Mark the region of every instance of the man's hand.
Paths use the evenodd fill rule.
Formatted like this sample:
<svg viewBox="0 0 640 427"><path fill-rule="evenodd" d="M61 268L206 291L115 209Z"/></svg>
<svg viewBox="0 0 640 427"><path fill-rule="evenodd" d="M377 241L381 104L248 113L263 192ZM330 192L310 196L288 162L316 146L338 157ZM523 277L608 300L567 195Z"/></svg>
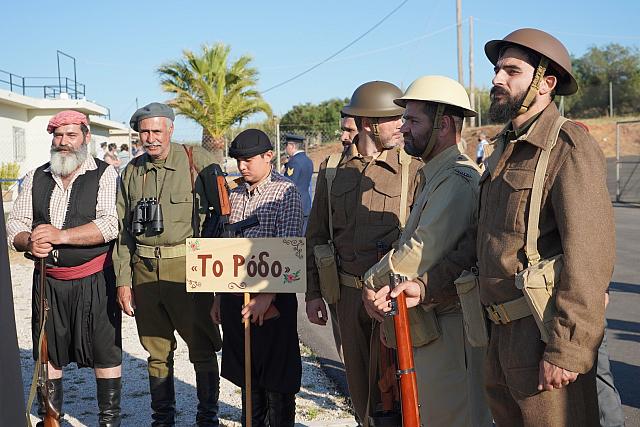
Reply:
<svg viewBox="0 0 640 427"><path fill-rule="evenodd" d="M376 295L376 291L371 289L367 287L363 287L362 296L363 304L365 309L367 313L371 318L381 323L384 319L384 314L378 312L375 305ZM386 288L388 293L389 286L384 287L381 290Z"/></svg>
<svg viewBox="0 0 640 427"><path fill-rule="evenodd" d="M218 325L222 323L221 310L221 299L220 295L215 295L213 304L212 305L210 312L210 316L214 324L218 324Z"/></svg>
<svg viewBox="0 0 640 427"><path fill-rule="evenodd" d="M34 241L29 237L27 244L26 250L31 253L34 257L41 258L46 258L53 249L53 247L50 243L46 242Z"/></svg>
<svg viewBox="0 0 640 427"><path fill-rule="evenodd" d="M545 360L541 360L539 367L539 378L538 391L551 391L555 389L559 389L566 386L577 379L578 375L577 373L561 368Z"/></svg>
<svg viewBox="0 0 640 427"><path fill-rule="evenodd" d="M322 326L326 325L327 321L327 312L325 303L322 298L317 298L306 302L306 310L307 316L310 322Z"/></svg>
<svg viewBox="0 0 640 427"><path fill-rule="evenodd" d="M375 301L376 309L380 312L385 313L391 310L388 299L395 298L402 293L405 293L407 309L408 308L414 307L420 304L420 287L418 283L414 281L406 281L395 286L393 290L389 293L389 286L384 287L376 293L376 297Z"/></svg>
<svg viewBox="0 0 640 427"><path fill-rule="evenodd" d="M50 224L41 224L36 227L32 232L30 237L31 241L42 243L49 243L53 245L62 245L68 243L67 232L59 229Z"/></svg>
<svg viewBox="0 0 640 427"><path fill-rule="evenodd" d="M275 293L260 293L251 299L247 305L243 306L241 313L243 320L251 319L252 323L257 323L261 327L264 321L264 316L270 305L275 300Z"/></svg>
<svg viewBox="0 0 640 427"><path fill-rule="evenodd" d="M117 289L117 300L120 307L122 311L126 314L130 316L135 316L135 308L136 308L134 295L131 287L127 286L118 286Z"/></svg>

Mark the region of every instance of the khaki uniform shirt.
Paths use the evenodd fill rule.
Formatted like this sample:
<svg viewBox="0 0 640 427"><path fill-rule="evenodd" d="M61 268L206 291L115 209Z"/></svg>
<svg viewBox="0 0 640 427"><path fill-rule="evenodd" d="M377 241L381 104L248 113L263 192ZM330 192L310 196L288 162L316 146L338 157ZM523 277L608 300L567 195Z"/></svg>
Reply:
<svg viewBox="0 0 640 427"><path fill-rule="evenodd" d="M339 163L331 191L333 234L340 269L350 275L361 276L379 259L376 245L380 240L388 248L399 238L401 230L398 216L400 211L401 184L400 148L383 151L377 158L364 157L355 150L348 150ZM327 184L325 176L326 160L321 166L318 175L315 194L306 234L307 242L307 301L321 297L318 275L313 254L314 245L325 244L330 239L327 202ZM423 163L418 158L411 158L407 199L407 213L413 202L415 193L421 181L421 175L417 173Z"/></svg>
<svg viewBox="0 0 640 427"><path fill-rule="evenodd" d="M185 282L185 258L141 258L135 253L137 244L162 247L184 245L186 238L194 236L192 217L194 196L193 198L189 161L185 151L181 145L171 143L168 156L165 161L156 163L146 154L132 160L127 166L122 176L117 201L117 208L119 220L119 236L113 252L113 261L118 286L131 286L132 282L132 267L138 265L140 271L144 271L145 282L152 275L158 280ZM145 232L139 235L134 235L129 231L131 226L131 214L137 203L143 197L156 197L162 208L164 223L164 232L157 234L152 231L148 225ZM201 147L193 146L193 161L200 174L195 184L195 199L199 215L199 224L202 225L209 204L208 199L216 195L210 190L216 183L207 181L204 177L208 169L204 168L214 162L212 155ZM133 281L137 283L135 273Z"/></svg>
<svg viewBox="0 0 640 427"><path fill-rule="evenodd" d="M423 166L420 171L424 178L424 184L416 200L397 248L392 250L365 274L365 284L372 288L379 288L389 283L389 273L394 272L412 279L423 274L447 253L452 250L469 226L475 222L476 209L478 200L478 185L480 177L480 170L476 163L460 151L459 147L455 145L440 153Z"/></svg>

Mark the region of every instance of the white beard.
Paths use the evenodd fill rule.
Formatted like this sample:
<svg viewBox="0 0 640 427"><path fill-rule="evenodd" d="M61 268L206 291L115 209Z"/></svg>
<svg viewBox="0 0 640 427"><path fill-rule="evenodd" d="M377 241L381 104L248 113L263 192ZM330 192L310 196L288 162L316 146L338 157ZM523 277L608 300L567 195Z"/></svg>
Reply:
<svg viewBox="0 0 640 427"><path fill-rule="evenodd" d="M53 173L62 177L66 177L70 175L84 163L88 155L88 148L86 143L83 143L77 151L67 151L57 150L56 148L52 147L50 151L51 157L50 164L50 168Z"/></svg>

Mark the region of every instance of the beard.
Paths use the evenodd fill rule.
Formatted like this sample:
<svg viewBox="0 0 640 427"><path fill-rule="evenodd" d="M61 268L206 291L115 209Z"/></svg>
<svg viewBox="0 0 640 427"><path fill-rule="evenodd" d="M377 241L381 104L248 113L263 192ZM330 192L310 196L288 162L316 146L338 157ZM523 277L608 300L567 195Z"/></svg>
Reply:
<svg viewBox="0 0 640 427"><path fill-rule="evenodd" d="M526 96L526 90L519 94L511 95L506 89L495 86L490 91L491 102L489 110L489 116L492 122L501 123L505 123L516 117L521 106ZM498 100L494 95L503 95L502 100Z"/></svg>
<svg viewBox="0 0 640 427"><path fill-rule="evenodd" d="M87 159L88 153L88 149L87 144L83 142L83 144L76 150L52 146L50 151L51 157L50 164L50 168L53 173L62 177L66 177L72 174Z"/></svg>
<svg viewBox="0 0 640 427"><path fill-rule="evenodd" d="M415 146L413 142L410 142L404 141L404 151L411 156L417 157L421 157L426 147L422 147L421 149Z"/></svg>

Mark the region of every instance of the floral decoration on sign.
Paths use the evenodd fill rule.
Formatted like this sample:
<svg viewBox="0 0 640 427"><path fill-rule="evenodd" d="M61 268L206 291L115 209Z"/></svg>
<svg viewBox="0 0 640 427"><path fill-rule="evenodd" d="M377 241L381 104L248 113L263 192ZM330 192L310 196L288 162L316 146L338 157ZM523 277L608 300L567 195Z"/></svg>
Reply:
<svg viewBox="0 0 640 427"><path fill-rule="evenodd" d="M189 242L189 248L191 252L194 252L200 250L200 241L198 240L193 240Z"/></svg>
<svg viewBox="0 0 640 427"><path fill-rule="evenodd" d="M282 242L286 245L290 245L294 248L295 255L298 259L302 259L303 257L302 251L304 246L304 240L302 239L297 239L293 238L295 239L283 239Z"/></svg>
<svg viewBox="0 0 640 427"><path fill-rule="evenodd" d="M229 288L227 289L245 289L247 286L246 281L245 283L244 281L239 283L233 282L228 283L227 287Z"/></svg>
<svg viewBox="0 0 640 427"><path fill-rule="evenodd" d="M283 283L286 284L294 282L300 280L300 270L299 270L294 273L287 273L283 274Z"/></svg>

